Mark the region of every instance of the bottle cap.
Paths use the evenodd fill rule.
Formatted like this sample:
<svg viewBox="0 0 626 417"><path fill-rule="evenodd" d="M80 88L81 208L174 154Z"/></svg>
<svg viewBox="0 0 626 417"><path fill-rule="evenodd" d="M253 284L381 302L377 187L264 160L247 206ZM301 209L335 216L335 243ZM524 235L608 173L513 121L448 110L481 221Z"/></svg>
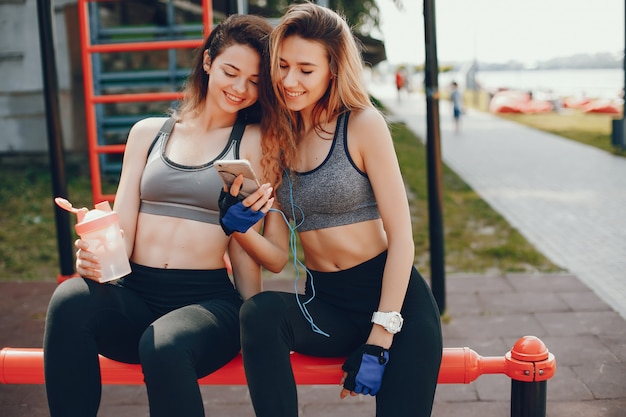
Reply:
<svg viewBox="0 0 626 417"><path fill-rule="evenodd" d="M77 213L78 222L75 226L76 232L80 235L110 226L112 224L118 221L118 214L112 210L108 201L103 201L95 205L95 209L84 213Z"/></svg>

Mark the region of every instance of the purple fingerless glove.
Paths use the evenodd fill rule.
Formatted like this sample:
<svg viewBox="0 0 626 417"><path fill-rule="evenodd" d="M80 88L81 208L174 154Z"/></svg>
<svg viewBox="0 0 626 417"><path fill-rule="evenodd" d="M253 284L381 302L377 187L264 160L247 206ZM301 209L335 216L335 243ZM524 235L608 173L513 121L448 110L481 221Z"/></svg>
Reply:
<svg viewBox="0 0 626 417"><path fill-rule="evenodd" d="M219 199L218 204L220 208L220 224L226 235L229 236L235 231L244 233L251 227L264 217L266 215L261 211L255 211L243 205L240 198L233 196L228 192L222 190Z"/></svg>
<svg viewBox="0 0 626 417"><path fill-rule="evenodd" d="M389 360L389 350L375 345L363 344L348 357L341 368L348 374L343 384L344 388L355 393L364 394L375 396L380 389L385 368Z"/></svg>

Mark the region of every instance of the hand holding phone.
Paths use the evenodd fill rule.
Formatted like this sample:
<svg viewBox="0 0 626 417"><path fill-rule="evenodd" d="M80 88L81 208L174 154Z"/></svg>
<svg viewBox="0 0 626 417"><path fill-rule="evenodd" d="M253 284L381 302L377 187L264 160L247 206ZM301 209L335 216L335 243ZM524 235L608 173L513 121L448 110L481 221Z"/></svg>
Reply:
<svg viewBox="0 0 626 417"><path fill-rule="evenodd" d="M230 189L230 188L238 175L243 174L244 180L239 193L241 196L246 197L257 190L261 185L249 161L244 159L239 159L237 160L219 160L214 163L215 168L221 177L225 185Z"/></svg>

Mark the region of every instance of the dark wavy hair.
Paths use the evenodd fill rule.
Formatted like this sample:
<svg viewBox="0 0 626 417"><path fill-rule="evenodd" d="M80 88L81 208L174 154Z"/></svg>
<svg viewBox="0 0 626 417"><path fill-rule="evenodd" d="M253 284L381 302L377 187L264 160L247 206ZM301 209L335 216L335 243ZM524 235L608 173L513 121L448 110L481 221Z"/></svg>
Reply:
<svg viewBox="0 0 626 417"><path fill-rule="evenodd" d="M271 109L269 93L273 95L269 73L269 37L272 27L265 18L254 15L240 15L236 14L230 16L214 27L201 47L195 50L190 74L186 80L183 92L184 96L178 108L173 113L174 117L181 119L187 114L194 114L200 110L207 96L208 82L208 76L203 67L203 54L206 49L212 62L227 48L235 44L249 46L260 54L260 67L258 88L259 94L259 100L253 105L239 112L239 117L250 123L259 123L264 110Z"/></svg>

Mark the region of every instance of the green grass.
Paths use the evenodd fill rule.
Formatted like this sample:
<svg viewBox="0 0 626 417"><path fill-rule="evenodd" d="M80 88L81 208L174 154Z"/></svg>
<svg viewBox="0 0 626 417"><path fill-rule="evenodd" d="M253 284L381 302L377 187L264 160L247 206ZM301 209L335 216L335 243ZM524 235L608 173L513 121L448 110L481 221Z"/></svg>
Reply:
<svg viewBox="0 0 626 417"><path fill-rule="evenodd" d="M0 281L54 281L60 272L52 186L47 160L40 157L31 158L19 157L3 157L0 166L0 205L2 209L0 213ZM68 193L75 206L91 206L91 192L89 179L77 165L68 166ZM70 216L72 229L76 220Z"/></svg>
<svg viewBox="0 0 626 417"><path fill-rule="evenodd" d="M577 110L567 110L560 113L528 114L503 114L497 116L531 127L554 134L619 155L625 155L624 151L613 147L611 141L612 121L614 117L610 115L604 114L585 113Z"/></svg>

